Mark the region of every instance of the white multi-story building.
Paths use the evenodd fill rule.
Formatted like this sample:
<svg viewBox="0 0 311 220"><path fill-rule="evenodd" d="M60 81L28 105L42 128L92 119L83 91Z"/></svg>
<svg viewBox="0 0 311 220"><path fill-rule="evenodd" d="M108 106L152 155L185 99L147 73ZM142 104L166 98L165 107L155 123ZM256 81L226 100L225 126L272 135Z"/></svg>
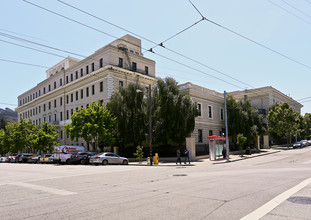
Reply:
<svg viewBox="0 0 311 220"><path fill-rule="evenodd" d="M93 54L80 61L75 58L69 57L60 62L46 71L46 79L33 88L18 96L18 105L17 110L19 114L19 120L22 118L27 119L31 118L36 126L45 121L55 126L59 136L59 140L61 144L74 145L78 144L86 146L82 139L77 142L71 140L64 132L64 125L70 123L72 113L82 107L87 108L90 103L99 101L106 104L109 100L113 92L117 91L120 86L126 86L130 83L138 83L145 87L155 82L155 63L154 61L144 57L141 51L141 41L133 36L127 35L118 39L98 50ZM87 146L90 150L92 146Z"/></svg>

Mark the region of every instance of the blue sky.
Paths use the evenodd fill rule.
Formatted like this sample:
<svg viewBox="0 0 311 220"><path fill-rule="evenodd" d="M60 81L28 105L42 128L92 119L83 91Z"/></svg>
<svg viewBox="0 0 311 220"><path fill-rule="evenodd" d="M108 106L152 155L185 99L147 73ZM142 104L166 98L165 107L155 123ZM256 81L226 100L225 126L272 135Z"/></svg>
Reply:
<svg viewBox="0 0 311 220"><path fill-rule="evenodd" d="M297 100L311 96L309 90L311 66L310 54L311 48L311 0L263 0L259 1L239 0L232 1L226 0L191 0L206 18L268 47L301 63L299 64L281 56L205 20L164 43L167 49L159 47L154 49L155 53L146 52L144 56L156 61L156 75L160 77L172 76L180 83L190 82L219 92L240 90L268 86L272 86L287 95ZM201 16L193 7L188 0L143 0L121 1L91 0L87 1L79 0L62 0L68 3L144 37L149 40L159 43L200 20ZM0 32L75 53L87 56L115 39L38 8L22 0L2 1L0 17ZM45 68L29 66L13 63L0 61L1 70L0 103L0 108L10 107L15 109L17 102L17 96L26 91L45 79ZM62 60L61 56L70 56L80 58L72 54L53 50L14 40L0 35L0 59L36 64L41 66L50 67ZM75 10L55 0L42 1L38 0L27 0L29 1L110 34L116 37L122 37L126 32ZM302 114L311 112L311 98L300 101L303 105ZM231 76L228 77L178 55L166 49L172 50L225 74ZM47 54L3 42L5 41L35 48L59 55L57 56ZM143 48L150 48L155 45L142 39ZM162 57L164 56L178 62L171 61ZM186 64L181 65L176 62Z"/></svg>

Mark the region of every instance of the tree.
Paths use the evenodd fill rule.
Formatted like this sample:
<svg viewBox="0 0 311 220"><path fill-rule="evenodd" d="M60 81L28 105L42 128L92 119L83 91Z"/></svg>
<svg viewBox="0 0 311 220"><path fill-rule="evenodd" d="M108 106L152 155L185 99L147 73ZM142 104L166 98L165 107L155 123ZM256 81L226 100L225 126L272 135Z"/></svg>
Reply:
<svg viewBox="0 0 311 220"><path fill-rule="evenodd" d="M303 118L303 134L306 139L308 136L308 138L311 137L311 113L306 113Z"/></svg>
<svg viewBox="0 0 311 220"><path fill-rule="evenodd" d="M5 118L0 118L0 129L4 129L5 131L5 127L7 123L4 119Z"/></svg>
<svg viewBox="0 0 311 220"><path fill-rule="evenodd" d="M136 155L136 157L139 161L140 164L143 158L144 153L143 150L143 146L137 146L136 151L134 154L135 157Z"/></svg>
<svg viewBox="0 0 311 220"><path fill-rule="evenodd" d="M247 139L244 135L240 133L240 134L237 135L237 144L239 147L240 152L241 150L242 157L243 155L243 148L247 140Z"/></svg>
<svg viewBox="0 0 311 220"><path fill-rule="evenodd" d="M301 123L301 116L297 113L294 112L292 108L288 105L289 104L285 102L280 105L275 105L270 108L269 111L267 119L268 119L268 128L269 132L277 134L280 137L286 137L287 139L287 143L289 144L292 136L297 134L299 132L299 128Z"/></svg>
<svg viewBox="0 0 311 220"><path fill-rule="evenodd" d="M191 100L189 96L181 93L180 92L177 82L172 78L168 78L162 79L158 79L154 91L152 99L153 123L153 127L155 131L155 142L158 143L166 144L170 142L181 144L185 142L185 138L189 136L193 130L195 125L195 117L199 115L196 103Z"/></svg>
<svg viewBox="0 0 311 220"><path fill-rule="evenodd" d="M5 138L5 131L2 129L0 129L0 154L3 154L8 152L7 145L6 146L4 142Z"/></svg>
<svg viewBox="0 0 311 220"><path fill-rule="evenodd" d="M29 135L29 139L30 145L33 149L44 152L53 150L53 146L59 144L58 139L58 134L56 131L55 127L45 122L44 124L38 125L35 131Z"/></svg>
<svg viewBox="0 0 311 220"><path fill-rule="evenodd" d="M262 115L258 115L258 110L252 107L249 101L236 101L233 97L229 96L227 99L228 119L228 133L232 138L234 143L237 139L238 134L243 134L247 139L251 141L255 139L259 135L264 134L265 130L262 125L262 121L263 119Z"/></svg>
<svg viewBox="0 0 311 220"><path fill-rule="evenodd" d="M119 91L113 94L107 107L111 112L117 119L117 129L115 133L117 138L115 139L117 140L116 145L122 148L129 144L134 144L134 146L141 145L146 139L146 134L148 126L147 121L147 101L144 97L143 89L140 85L136 84L129 84L127 88L119 87Z"/></svg>
<svg viewBox="0 0 311 220"><path fill-rule="evenodd" d="M65 132L70 135L71 139L75 139L82 138L89 144L93 142L95 143L95 148L103 146L98 143L104 143L109 145L113 145L115 141L114 133L113 132L116 126L116 119L105 106L94 102L86 109L82 108L74 112L71 118L72 122L65 126Z"/></svg>

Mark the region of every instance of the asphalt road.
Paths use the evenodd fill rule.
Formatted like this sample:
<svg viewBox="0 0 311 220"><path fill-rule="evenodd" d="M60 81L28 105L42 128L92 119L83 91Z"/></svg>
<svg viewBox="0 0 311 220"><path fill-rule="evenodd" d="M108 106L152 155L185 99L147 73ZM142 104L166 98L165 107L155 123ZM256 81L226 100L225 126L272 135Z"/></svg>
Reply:
<svg viewBox="0 0 311 220"><path fill-rule="evenodd" d="M95 166L65 165L23 164L0 164L0 219L159 219L242 219L256 219L260 216L264 219L311 219L311 205L305 204L298 204L287 201L287 197L298 196L311 196L311 189L310 184L298 185L311 178L311 147L302 149L288 150L273 154L229 163L213 164L205 162L197 162L190 166L177 166L172 163L154 167L133 165L123 166ZM261 215L254 216L254 212ZM274 201L276 196L279 201Z"/></svg>

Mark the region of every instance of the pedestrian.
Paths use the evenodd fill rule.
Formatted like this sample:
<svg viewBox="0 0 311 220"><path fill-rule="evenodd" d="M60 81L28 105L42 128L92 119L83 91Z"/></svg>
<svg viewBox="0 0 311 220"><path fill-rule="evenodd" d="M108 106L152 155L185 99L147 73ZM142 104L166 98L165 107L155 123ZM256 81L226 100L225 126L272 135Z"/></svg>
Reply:
<svg viewBox="0 0 311 220"><path fill-rule="evenodd" d="M224 160L226 157L226 149L227 148L223 147L222 153Z"/></svg>
<svg viewBox="0 0 311 220"><path fill-rule="evenodd" d="M185 163L184 161L185 165L188 160L189 164L190 164L189 152L186 148L184 152L185 156Z"/></svg>
<svg viewBox="0 0 311 220"><path fill-rule="evenodd" d="M176 154L177 157L176 166L178 162L181 164L180 154L181 154L180 150L178 148Z"/></svg>

